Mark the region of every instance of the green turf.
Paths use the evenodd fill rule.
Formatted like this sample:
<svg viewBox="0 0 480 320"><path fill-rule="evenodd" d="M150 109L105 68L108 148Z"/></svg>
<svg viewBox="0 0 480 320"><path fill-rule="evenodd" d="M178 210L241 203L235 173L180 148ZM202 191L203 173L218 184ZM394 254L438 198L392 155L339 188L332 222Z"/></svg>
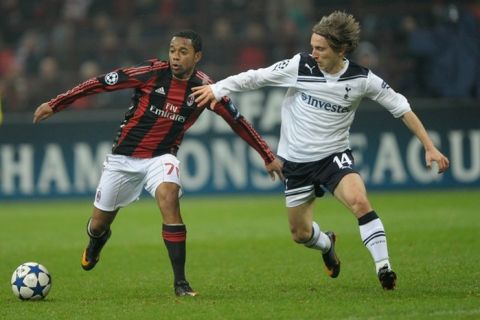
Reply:
<svg viewBox="0 0 480 320"><path fill-rule="evenodd" d="M0 319L297 319L480 319L480 227L479 190L437 192L371 193L371 201L384 223L388 237L391 261L398 276L398 289L390 293L382 290L374 273L374 267L368 252L361 243L355 218L331 197L316 201L316 219L324 229L333 229L337 234L337 252L342 261L342 270L338 279L329 279L324 272L320 252L297 246L290 239L282 195L265 197L193 198L185 197L182 201L183 215L188 228L187 274L192 286L202 294L195 298L176 298L173 294L171 269L161 237L160 216L151 198L132 204L120 213L113 226L113 234L102 254L101 262L90 272L83 271L79 264L82 251L87 242L85 225L91 209L91 200L52 202L0 203ZM49 296L42 302L23 302L13 296L9 283L12 272L21 262L36 261L45 265L52 275L53 283Z"/></svg>

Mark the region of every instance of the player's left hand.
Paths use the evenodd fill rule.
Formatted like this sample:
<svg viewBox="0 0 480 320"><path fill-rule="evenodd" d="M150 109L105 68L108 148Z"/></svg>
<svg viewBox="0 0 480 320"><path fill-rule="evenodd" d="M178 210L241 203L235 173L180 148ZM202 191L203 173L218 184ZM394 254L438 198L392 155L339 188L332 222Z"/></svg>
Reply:
<svg viewBox="0 0 480 320"><path fill-rule="evenodd" d="M445 172L449 167L449 159L445 156L437 149L435 147L435 149L427 151L425 156L426 162L427 167L430 168L432 167L432 162L436 162L438 166L438 172L439 174Z"/></svg>
<svg viewBox="0 0 480 320"><path fill-rule="evenodd" d="M193 95L196 97L195 100L199 107L201 107L205 105L210 102L210 108L213 110L217 102L217 101L210 86L211 85L202 85L204 86L192 87Z"/></svg>
<svg viewBox="0 0 480 320"><path fill-rule="evenodd" d="M275 174L278 176L281 181L284 181L285 179L282 172L283 167L283 163L280 159L276 158L272 161L272 162L265 166L267 171L271 177L273 182L274 180L275 182Z"/></svg>
<svg viewBox="0 0 480 320"><path fill-rule="evenodd" d="M35 123L35 124L42 120L44 120L50 117L54 113L53 110L48 103L43 103L35 110L33 118L33 123Z"/></svg>

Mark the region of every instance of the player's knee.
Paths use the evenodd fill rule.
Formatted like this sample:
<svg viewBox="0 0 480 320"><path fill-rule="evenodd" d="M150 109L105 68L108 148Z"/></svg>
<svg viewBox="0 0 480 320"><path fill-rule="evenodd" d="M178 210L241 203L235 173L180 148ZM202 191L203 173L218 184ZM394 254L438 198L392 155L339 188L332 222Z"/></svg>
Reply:
<svg viewBox="0 0 480 320"><path fill-rule="evenodd" d="M178 211L179 204L179 200L177 195L178 194L174 193L167 192L162 194L162 196L157 198L158 204L161 211L164 212L174 211L174 212Z"/></svg>
<svg viewBox="0 0 480 320"><path fill-rule="evenodd" d="M177 192L165 191L167 192L162 192L160 196L156 198L159 203L163 203L169 205L173 205L179 201L178 193Z"/></svg>
<svg viewBox="0 0 480 320"><path fill-rule="evenodd" d="M362 194L358 194L351 199L350 206L353 212L359 214L357 213L367 212L371 210L370 204L367 197L366 196Z"/></svg>
<svg viewBox="0 0 480 320"><path fill-rule="evenodd" d="M179 186L173 183L161 183L154 194L159 202L165 202L167 203L174 202L178 201Z"/></svg>
<svg viewBox="0 0 480 320"><path fill-rule="evenodd" d="M101 210L95 207L94 207L93 211L92 216L89 220L87 226L87 232L91 235L95 237L100 236L110 229L110 226L114 220L116 215L119 210L118 208L112 211L107 211Z"/></svg>
<svg viewBox="0 0 480 320"><path fill-rule="evenodd" d="M103 235L110 227L111 226L107 223L98 219L90 219L88 224L87 227L87 233L91 236L97 237Z"/></svg>
<svg viewBox="0 0 480 320"><path fill-rule="evenodd" d="M183 223L180 212L179 200L178 193L179 189L178 185L171 183L162 183L157 189L156 193L156 197L157 203L162 215L163 219L163 223L168 224L178 224Z"/></svg>

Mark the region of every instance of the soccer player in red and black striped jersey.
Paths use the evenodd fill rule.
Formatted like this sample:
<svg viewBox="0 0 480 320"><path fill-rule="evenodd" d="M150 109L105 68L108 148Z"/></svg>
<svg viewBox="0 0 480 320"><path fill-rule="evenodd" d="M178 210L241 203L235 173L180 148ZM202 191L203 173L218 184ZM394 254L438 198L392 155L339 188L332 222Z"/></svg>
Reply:
<svg viewBox="0 0 480 320"><path fill-rule="evenodd" d="M192 94L192 88L204 84L210 84L211 80L202 72L196 69L196 64L200 61L202 54L202 42L200 36L192 31L183 31L174 34L170 42L169 61L151 59L138 66L118 69L107 74L88 80L42 104L35 110L33 122L37 123L62 110L79 98L98 93L130 88L134 90L132 101L118 132L111 154L107 155L97 190L92 215L87 224L87 232L90 238L89 243L82 256L81 265L86 270L91 270L99 260L100 252L111 234L110 226L119 210L137 199L144 188L155 198L163 218L163 227L162 234L172 265L174 276L174 291L177 296L193 296L197 294L190 286L185 277L186 239L186 229L180 213L179 197L182 191L179 175L179 162L175 156L185 133L203 112L206 107L198 107ZM224 97L212 110L223 118L239 136L258 152L265 162L266 169L274 180L276 175L282 180L282 162L276 158L266 143L237 110L228 97Z"/></svg>

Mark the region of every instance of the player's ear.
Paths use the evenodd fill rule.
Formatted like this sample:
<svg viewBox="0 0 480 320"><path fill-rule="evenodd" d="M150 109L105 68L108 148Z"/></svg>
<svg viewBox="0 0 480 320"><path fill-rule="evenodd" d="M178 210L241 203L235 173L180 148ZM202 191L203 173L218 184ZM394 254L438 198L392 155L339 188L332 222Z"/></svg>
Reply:
<svg viewBox="0 0 480 320"><path fill-rule="evenodd" d="M197 63L201 60L202 56L202 52L201 51L197 51L199 52L196 52L194 57L195 61L195 63Z"/></svg>
<svg viewBox="0 0 480 320"><path fill-rule="evenodd" d="M338 51L339 54L344 57L346 56L347 49L347 45L342 45Z"/></svg>

